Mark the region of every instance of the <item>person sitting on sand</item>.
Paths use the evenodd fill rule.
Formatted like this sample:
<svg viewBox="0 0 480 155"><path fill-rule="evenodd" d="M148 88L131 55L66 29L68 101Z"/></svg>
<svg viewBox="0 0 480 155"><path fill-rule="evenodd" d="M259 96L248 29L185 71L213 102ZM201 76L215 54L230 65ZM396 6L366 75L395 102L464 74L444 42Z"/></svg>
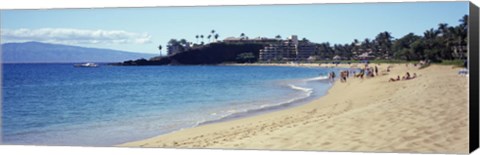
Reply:
<svg viewBox="0 0 480 155"><path fill-rule="evenodd" d="M411 78L410 73L408 72L407 72L403 79L406 80L412 79Z"/></svg>
<svg viewBox="0 0 480 155"><path fill-rule="evenodd" d="M417 74L416 76L416 73L413 73L413 76L409 76L411 75L407 72L406 77L405 75L405 80L408 80L416 78Z"/></svg>
<svg viewBox="0 0 480 155"><path fill-rule="evenodd" d="M367 77L374 77L374 72L373 68L368 68L367 71Z"/></svg>
<svg viewBox="0 0 480 155"><path fill-rule="evenodd" d="M400 76L398 75L396 79L392 78L390 78L389 82L393 82L398 81L400 80Z"/></svg>

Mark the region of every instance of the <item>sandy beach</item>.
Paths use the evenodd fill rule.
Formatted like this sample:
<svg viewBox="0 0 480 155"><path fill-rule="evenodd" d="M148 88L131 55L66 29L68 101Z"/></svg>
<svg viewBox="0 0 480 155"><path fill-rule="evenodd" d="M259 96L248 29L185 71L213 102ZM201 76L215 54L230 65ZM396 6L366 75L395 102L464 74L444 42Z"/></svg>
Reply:
<svg viewBox="0 0 480 155"><path fill-rule="evenodd" d="M451 153L468 153L468 78L457 74L458 69L451 66L434 65L421 69L403 64L380 64L379 68L381 75L371 78L348 78L346 83L341 83L338 79L326 95L310 103L288 109L230 121L205 125L147 139L123 144L118 146L137 147L206 148L247 149L343 151L380 152ZM392 82L388 82L390 78L395 78L399 75L403 76L407 72L418 74L415 79ZM319 67L319 64L306 65L301 66ZM391 72L386 72L387 66L391 66ZM341 65L336 67L351 67L351 65ZM333 67L332 65L326 66L321 67Z"/></svg>

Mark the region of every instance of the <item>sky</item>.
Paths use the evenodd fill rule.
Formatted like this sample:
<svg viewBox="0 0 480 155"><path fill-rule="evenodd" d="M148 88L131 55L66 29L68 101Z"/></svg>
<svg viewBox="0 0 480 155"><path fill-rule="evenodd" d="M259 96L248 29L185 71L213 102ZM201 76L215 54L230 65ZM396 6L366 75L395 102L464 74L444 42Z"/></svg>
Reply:
<svg viewBox="0 0 480 155"><path fill-rule="evenodd" d="M251 38L260 37L267 37L274 38L277 34L285 38L291 35L296 35L300 38L306 38L315 43L325 42L346 44L356 39L374 38L378 33L386 31L390 32L394 38L399 38L411 32L421 36L427 29L437 28L439 23L446 23L451 26L457 26L462 16L468 14L468 2L425 2L421 3L373 3L339 4L291 5L232 6L190 7L165 7L131 8L77 9L23 10L0 10L1 43L35 41L64 44L88 47L104 48L143 53L159 54L158 45L162 45L165 52L167 42L171 39L185 39L191 42L198 42L194 35L205 35L204 41L208 43L207 37L213 29L220 35L219 40L228 37L238 37L242 33Z"/></svg>

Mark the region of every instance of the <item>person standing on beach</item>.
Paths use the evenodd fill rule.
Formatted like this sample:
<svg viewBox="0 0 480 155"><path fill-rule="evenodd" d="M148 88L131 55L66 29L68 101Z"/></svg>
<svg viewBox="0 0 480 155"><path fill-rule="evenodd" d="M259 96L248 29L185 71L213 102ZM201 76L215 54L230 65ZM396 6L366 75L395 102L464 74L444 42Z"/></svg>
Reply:
<svg viewBox="0 0 480 155"><path fill-rule="evenodd" d="M343 82L346 82L348 74L348 71L342 71L341 76Z"/></svg>
<svg viewBox="0 0 480 155"><path fill-rule="evenodd" d="M375 69L375 75L378 76L378 67L376 65L374 69Z"/></svg>
<svg viewBox="0 0 480 155"><path fill-rule="evenodd" d="M330 73L331 81L334 81L335 77L335 72L331 71L333 72Z"/></svg>
<svg viewBox="0 0 480 155"><path fill-rule="evenodd" d="M342 82L344 82L343 75L344 77L344 71L341 71L340 74L340 82L344 83Z"/></svg>

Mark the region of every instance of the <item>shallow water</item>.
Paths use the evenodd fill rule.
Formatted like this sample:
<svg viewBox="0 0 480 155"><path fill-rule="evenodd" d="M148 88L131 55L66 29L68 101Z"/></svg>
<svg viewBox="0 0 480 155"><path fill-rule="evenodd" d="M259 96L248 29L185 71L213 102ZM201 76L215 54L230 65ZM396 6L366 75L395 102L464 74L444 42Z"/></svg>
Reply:
<svg viewBox="0 0 480 155"><path fill-rule="evenodd" d="M3 144L67 145L96 146L108 146L146 138L190 127L260 114L305 103L325 94L331 84L322 76L337 69L327 68L233 66L137 66L133 67L115 66L102 66L98 68L76 68L71 64L3 64L2 106L3 112L2 118Z"/></svg>

